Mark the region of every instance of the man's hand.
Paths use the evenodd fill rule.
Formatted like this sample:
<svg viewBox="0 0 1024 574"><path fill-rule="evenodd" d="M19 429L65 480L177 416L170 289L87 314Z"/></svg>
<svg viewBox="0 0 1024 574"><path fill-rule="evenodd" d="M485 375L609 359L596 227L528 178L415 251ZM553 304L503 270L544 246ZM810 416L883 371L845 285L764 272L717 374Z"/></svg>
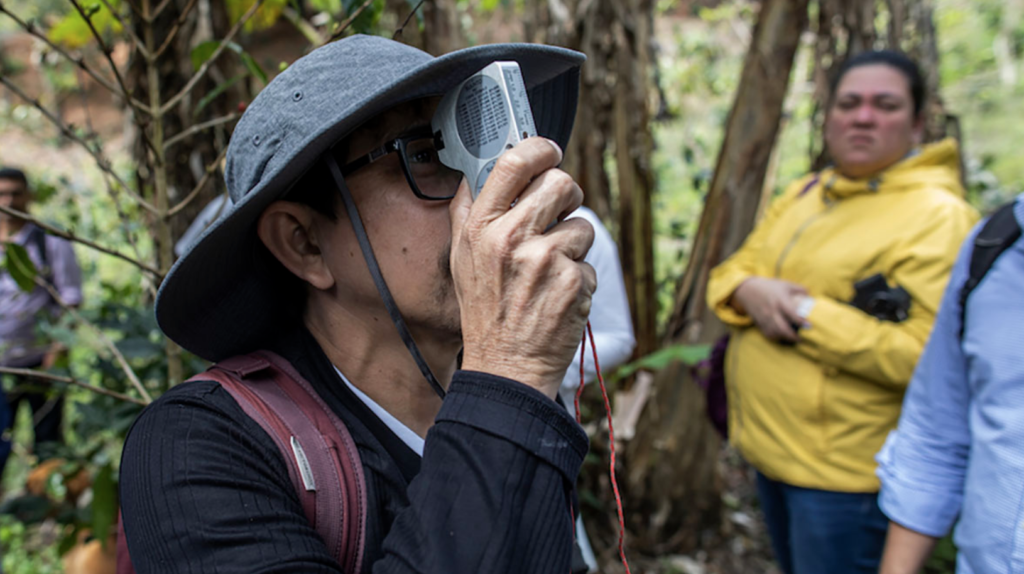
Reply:
<svg viewBox="0 0 1024 574"><path fill-rule="evenodd" d="M800 285L782 280L759 277L752 277L742 283L733 293L731 304L737 311L748 314L767 339L775 341L796 342L799 336L793 325L802 325L805 321L798 312L799 299L807 295L806 289Z"/></svg>
<svg viewBox="0 0 1024 574"><path fill-rule="evenodd" d="M452 236L451 267L460 307L464 348L462 368L491 373L520 381L554 398L584 330L596 284L595 270L583 260L595 236L591 224L578 218L561 221L547 230L553 221L560 220L581 205L584 193L568 174L556 168L563 154L550 140L530 137L500 157L475 203L465 180L451 203Z"/></svg>

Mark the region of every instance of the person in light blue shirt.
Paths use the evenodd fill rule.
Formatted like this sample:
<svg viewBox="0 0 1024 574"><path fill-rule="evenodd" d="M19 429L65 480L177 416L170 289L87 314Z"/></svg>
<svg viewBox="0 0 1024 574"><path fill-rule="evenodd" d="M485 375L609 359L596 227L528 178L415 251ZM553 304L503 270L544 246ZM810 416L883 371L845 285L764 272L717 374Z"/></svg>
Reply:
<svg viewBox="0 0 1024 574"><path fill-rule="evenodd" d="M1024 239L1019 239L1001 254L971 294L962 313L959 294L969 274L970 260L978 225L965 244L952 274L930 339L910 383L899 424L878 455L878 475L882 483L879 506L891 520L880 574L909 574L918 572L937 543L957 523L953 539L958 548L957 574L1024 574ZM1017 222L1024 227L1024 195L1019 196L1013 208Z"/></svg>

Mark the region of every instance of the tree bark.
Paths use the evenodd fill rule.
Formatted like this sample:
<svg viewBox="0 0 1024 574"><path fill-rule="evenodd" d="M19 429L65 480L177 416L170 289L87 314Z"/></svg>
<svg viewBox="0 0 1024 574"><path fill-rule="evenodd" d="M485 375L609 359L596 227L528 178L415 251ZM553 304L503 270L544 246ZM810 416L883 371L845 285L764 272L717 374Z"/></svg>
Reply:
<svg viewBox="0 0 1024 574"><path fill-rule="evenodd" d="M155 64L157 81L163 98L182 90L194 72L191 57L191 50L202 42L221 39L231 26L224 3L210 0L198 0L164 53ZM164 141L192 126L237 111L239 102L247 100L247 92L242 81L222 94L197 115L195 111L200 99L220 84L237 75L240 67L232 54L224 54L212 67L209 74L193 90L183 103L159 118ZM233 122L195 134L173 145L166 152L166 181L168 200L171 206L184 199L204 175L206 166L217 158L219 151L226 146ZM177 241L205 205L224 190L216 182L221 178L212 178L214 182L208 183L196 198L170 219L170 241ZM137 33L142 38L149 29L157 46L162 44L189 2L185 0L172 0L151 25L136 17L132 21ZM138 136L133 146L137 165L141 167L139 174L140 189L156 189L153 153ZM138 98L148 102L151 83L145 59L138 55L129 65L128 81ZM148 128L151 133L155 126L152 122Z"/></svg>
<svg viewBox="0 0 1024 574"><path fill-rule="evenodd" d="M427 0L423 7L424 27L423 32L424 50L433 55L438 56L462 48L465 44L454 0Z"/></svg>
<svg viewBox="0 0 1024 574"><path fill-rule="evenodd" d="M711 343L726 331L715 318L705 304L705 286L711 269L740 245L753 226L771 153L777 135L794 58L807 18L807 0L764 0L726 128L726 133L689 263L680 282L665 343ZM721 441L705 418L705 397L683 365L675 364L656 374L653 393L638 424L636 437L626 446L627 472L625 476L628 527L634 537L632 546L651 553L684 552L698 547L704 534L717 531L721 516L721 486L716 466Z"/></svg>
<svg viewBox="0 0 1024 574"><path fill-rule="evenodd" d="M616 51L616 87L613 111L614 143L619 200L618 216L622 269L633 320L636 339L635 356L646 356L658 349L656 318L658 306L654 273L652 196L654 179L650 164L653 142L650 133L650 113L648 108L650 55L651 20L647 16L653 12L653 0L621 0L616 6L619 12L612 29Z"/></svg>

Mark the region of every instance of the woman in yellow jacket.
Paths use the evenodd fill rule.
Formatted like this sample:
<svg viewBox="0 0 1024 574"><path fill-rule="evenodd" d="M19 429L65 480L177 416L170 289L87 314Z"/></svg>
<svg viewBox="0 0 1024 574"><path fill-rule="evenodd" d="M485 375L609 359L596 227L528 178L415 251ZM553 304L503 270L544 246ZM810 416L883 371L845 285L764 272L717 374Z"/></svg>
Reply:
<svg viewBox="0 0 1024 574"><path fill-rule="evenodd" d="M962 198L957 146L950 140L922 147L924 85L916 65L900 53L865 52L846 61L833 84L824 135L835 166L797 181L779 197L739 250L711 273L707 300L720 319L734 327L725 360L730 440L758 471L758 491L778 562L787 574L876 573L888 522L878 508L874 456L897 421L904 391L930 331L949 274L961 243L979 216ZM875 278L877 291L898 302L883 319L853 305L857 282Z"/></svg>

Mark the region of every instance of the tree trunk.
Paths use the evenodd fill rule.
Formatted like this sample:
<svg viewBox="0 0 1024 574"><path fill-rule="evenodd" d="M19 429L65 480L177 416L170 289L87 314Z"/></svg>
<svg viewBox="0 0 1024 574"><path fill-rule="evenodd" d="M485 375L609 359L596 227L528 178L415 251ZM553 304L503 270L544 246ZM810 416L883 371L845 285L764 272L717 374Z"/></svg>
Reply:
<svg viewBox="0 0 1024 574"><path fill-rule="evenodd" d="M523 20L526 39L564 46L587 53L588 59L582 70L580 95L574 136L566 150L563 168L573 175L585 193L584 204L594 210L604 222L614 222L611 231L618 239L625 283L637 339L636 355L640 356L656 351L657 313L656 286L654 278L653 229L651 202L654 180L650 164L653 142L650 136L650 116L648 100L653 62L650 48L653 29L654 0L598 0L592 1L534 0L527 5ZM605 165L613 156L616 167L614 185ZM613 197L613 188L618 190L618 198Z"/></svg>
<svg viewBox="0 0 1024 574"><path fill-rule="evenodd" d="M159 89L163 98L168 98L183 88L194 71L191 59L192 49L202 42L221 39L231 26L224 3L213 0L198 0L164 53L156 64ZM160 117L161 129L165 140L199 123L237 111L239 102L246 99L247 91L241 81L214 100L196 115L196 108L200 99L220 84L235 76L239 70L233 52L221 56L208 73L181 105ZM233 122L210 130L199 132L175 144L167 150L166 165L168 199L172 206L185 198L204 175L206 166L215 160L219 150L226 147ZM171 241L177 240L207 203L222 192L221 178L215 176L189 205L170 218ZM133 21L138 36L144 37L146 29L150 28L157 46L161 45L189 4L188 0L172 0L151 25L136 17ZM144 58L136 57L129 66L127 82L140 100L149 101L150 83ZM139 135L133 146L137 165L146 167L139 172L140 189L154 190L154 174L148 166L153 166L152 153Z"/></svg>
<svg viewBox="0 0 1024 574"><path fill-rule="evenodd" d="M771 153L777 135L794 58L807 18L807 0L764 0L727 125L725 138L686 272L679 283L675 307L664 342L692 344L712 342L726 331L705 306L705 286L711 269L740 245L753 226ZM686 552L699 546L704 534L717 531L721 515L721 484L715 468L721 442L705 418L705 398L683 365L675 364L656 374L653 393L639 422L636 435L626 450L627 470L625 477L628 528L633 535L633 546L650 553Z"/></svg>
<svg viewBox="0 0 1024 574"><path fill-rule="evenodd" d="M461 32L461 27L454 0L427 0L423 7L424 26L423 30L424 50L433 55L438 56L465 47L465 41Z"/></svg>
<svg viewBox="0 0 1024 574"><path fill-rule="evenodd" d="M648 102L650 79L650 43L654 2L650 0L621 0L616 6L619 12L612 29L616 51L616 69L615 98L613 111L614 143L619 200L619 239L623 275L630 304L636 339L635 356L646 356L658 349L656 318L658 307L654 272L652 194L655 180L650 165L653 143L650 133Z"/></svg>

